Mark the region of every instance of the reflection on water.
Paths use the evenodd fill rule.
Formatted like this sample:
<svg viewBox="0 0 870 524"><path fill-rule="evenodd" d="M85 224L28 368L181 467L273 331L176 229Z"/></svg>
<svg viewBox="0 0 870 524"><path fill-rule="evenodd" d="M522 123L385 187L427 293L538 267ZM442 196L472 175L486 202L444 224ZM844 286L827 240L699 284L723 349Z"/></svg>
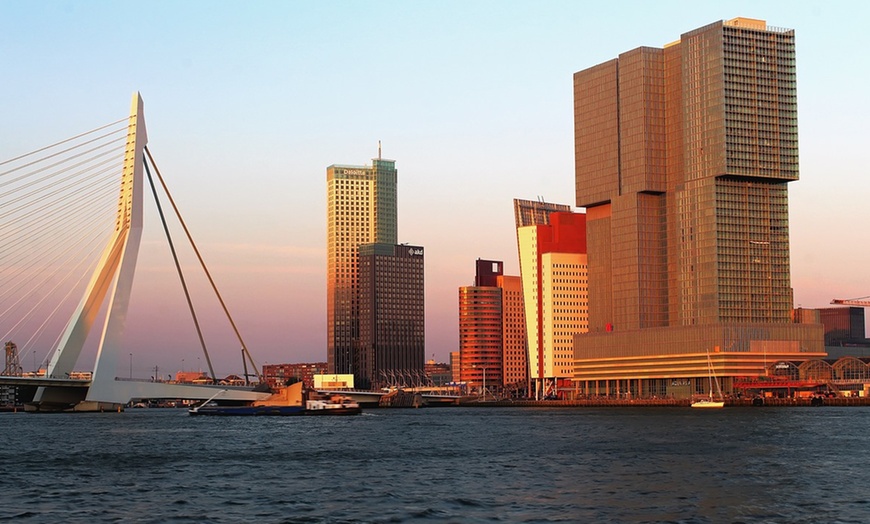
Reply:
<svg viewBox="0 0 870 524"><path fill-rule="evenodd" d="M120 414L0 414L5 443L0 452L0 488L3 494L0 518L24 522L163 521L220 522L491 522L865 522L870 520L870 446L870 410L863 408L728 408L710 413L686 408L605 409L451 408L370 411L358 417L225 418L189 417L183 410L133 410Z"/></svg>

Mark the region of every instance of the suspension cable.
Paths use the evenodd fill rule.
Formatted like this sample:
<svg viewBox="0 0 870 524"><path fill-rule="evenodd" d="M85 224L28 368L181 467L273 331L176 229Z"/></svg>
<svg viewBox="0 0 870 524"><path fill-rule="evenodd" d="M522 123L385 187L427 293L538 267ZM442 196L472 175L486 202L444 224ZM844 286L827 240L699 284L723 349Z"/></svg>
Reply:
<svg viewBox="0 0 870 524"><path fill-rule="evenodd" d="M260 369L255 362L242 338L240 333L199 251L182 217L174 200L171 195L158 167L155 162L147 145L144 149L160 181L164 191L168 198L195 254L228 320L237 337L244 355L252 365L260 383L266 383ZM248 376L245 377L246 385L248 382Z"/></svg>
<svg viewBox="0 0 870 524"><path fill-rule="evenodd" d="M171 236L156 189L148 164L143 158L143 163L161 221L172 255L174 262L185 296L196 330L209 370L213 384L217 381L209 354L204 339L199 321L191 299L188 287L182 270L180 265L174 243Z"/></svg>
<svg viewBox="0 0 870 524"><path fill-rule="evenodd" d="M25 158L29 156L52 148L77 139L100 130L116 125L122 122L128 122L129 116L80 134L55 143L18 156L4 161L0 162L0 166Z"/></svg>

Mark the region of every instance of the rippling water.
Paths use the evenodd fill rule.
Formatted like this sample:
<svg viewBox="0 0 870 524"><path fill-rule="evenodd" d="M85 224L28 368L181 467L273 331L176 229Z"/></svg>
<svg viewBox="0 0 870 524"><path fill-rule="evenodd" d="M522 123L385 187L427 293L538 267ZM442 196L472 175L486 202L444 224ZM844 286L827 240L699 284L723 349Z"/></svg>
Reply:
<svg viewBox="0 0 870 524"><path fill-rule="evenodd" d="M441 408L413 410L372 410L358 417L229 418L189 417L183 410L130 410L121 414L0 414L0 519L27 522L621 522L870 522L870 409L825 407L821 408L735 408L700 412L686 408L605 409Z"/></svg>

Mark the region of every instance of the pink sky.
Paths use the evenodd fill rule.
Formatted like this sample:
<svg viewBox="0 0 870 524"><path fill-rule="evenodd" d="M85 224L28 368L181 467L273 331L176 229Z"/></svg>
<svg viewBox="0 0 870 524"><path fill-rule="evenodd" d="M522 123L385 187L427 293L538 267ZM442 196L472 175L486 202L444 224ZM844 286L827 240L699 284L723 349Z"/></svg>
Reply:
<svg viewBox="0 0 870 524"><path fill-rule="evenodd" d="M399 173L399 241L426 247L427 356L443 362L457 346L457 288L472 283L475 258L503 260L508 274L519 274L511 202L514 197L573 204L572 74L639 46L661 46L698 27L725 18L745 16L796 29L800 136L801 180L790 185L792 276L796 306L825 307L831 299L870 295L870 247L863 229L870 178L866 177L869 106L863 102L870 69L865 55L843 51L862 49L869 4L774 1L687 2L673 1L591 5L581 2L502 2L496 10L487 2L266 3L245 7L197 2L155 5L145 12L128 3L0 3L0 46L6 59L0 94L0 159L8 158L125 116L133 91L143 94L151 148L252 352L260 362L325 361L326 165L369 163L382 139L384 157L396 160ZM199 349L179 291L171 290L168 253L158 248L156 231L145 235L127 336L139 377L156 365L174 372L198 359ZM221 371L238 371L237 344L223 327L213 337ZM132 40L123 21L134 17L158 39Z"/></svg>

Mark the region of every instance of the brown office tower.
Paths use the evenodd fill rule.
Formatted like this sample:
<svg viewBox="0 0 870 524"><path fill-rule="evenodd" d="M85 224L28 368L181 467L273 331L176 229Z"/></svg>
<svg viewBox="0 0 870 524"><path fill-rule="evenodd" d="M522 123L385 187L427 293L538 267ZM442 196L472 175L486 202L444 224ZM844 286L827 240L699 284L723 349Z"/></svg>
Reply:
<svg viewBox="0 0 870 524"><path fill-rule="evenodd" d="M661 48L641 47L574 75L576 205L587 209L590 333L575 336L575 375L579 388L593 394L690 396L708 390L708 354L725 389L729 391L734 376L759 376L779 360L798 361L824 356L822 326L789 323L791 308L787 184L798 179L797 105L794 31L769 26L762 20L738 18L704 26Z"/></svg>
<svg viewBox="0 0 870 524"><path fill-rule="evenodd" d="M356 387L365 389L382 387L388 385L417 385L424 380L425 339L424 288L424 249L419 246L379 244L359 245L359 336L355 346L353 367Z"/></svg>

